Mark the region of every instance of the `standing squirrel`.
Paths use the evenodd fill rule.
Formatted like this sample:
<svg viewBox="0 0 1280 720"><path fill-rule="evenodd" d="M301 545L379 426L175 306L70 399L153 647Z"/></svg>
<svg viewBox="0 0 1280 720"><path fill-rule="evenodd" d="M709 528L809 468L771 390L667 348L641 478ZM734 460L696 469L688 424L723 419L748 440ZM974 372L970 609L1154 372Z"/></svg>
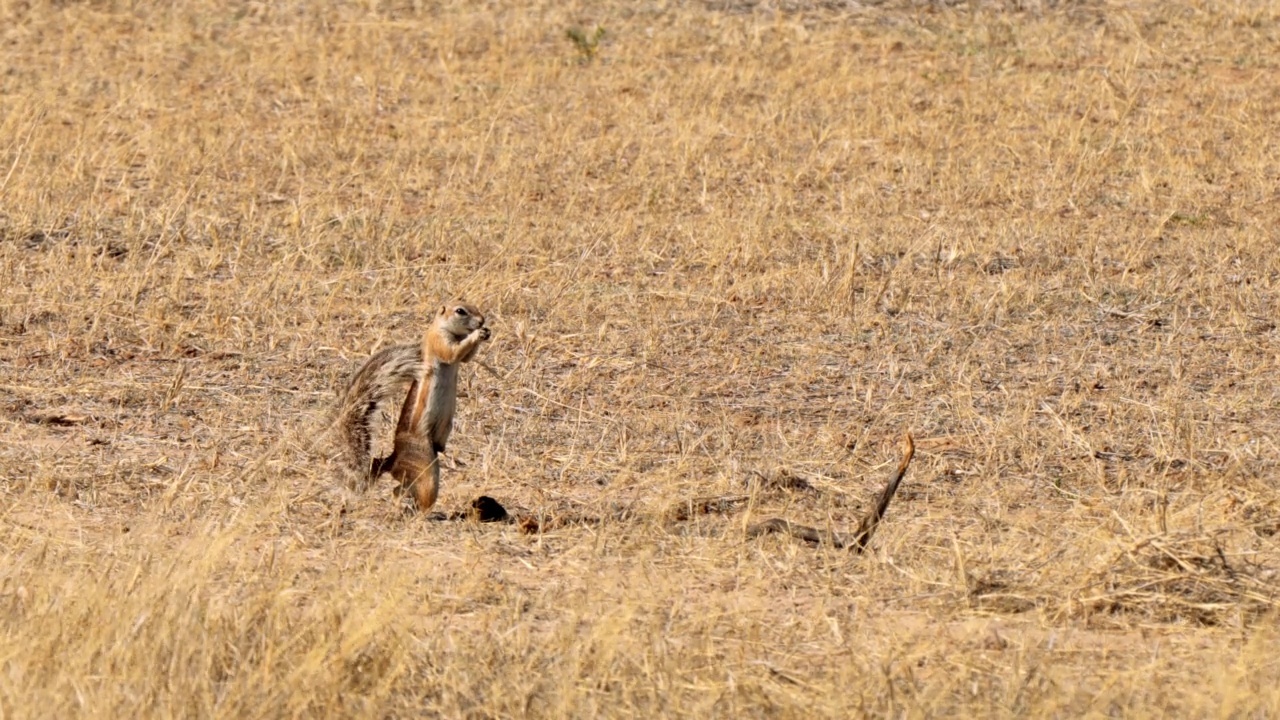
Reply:
<svg viewBox="0 0 1280 720"><path fill-rule="evenodd" d="M384 472L390 472L399 483L397 494L412 491L418 509L425 512L435 504L439 489L439 453L445 450L455 413L459 364L472 359L482 343L491 337L483 315L475 307L462 303L450 303L440 307L420 344L395 345L376 353L359 369L344 391L338 417L339 428L348 463L364 489ZM391 454L384 458L371 459L372 426L376 418L408 383L409 388L401 407Z"/></svg>

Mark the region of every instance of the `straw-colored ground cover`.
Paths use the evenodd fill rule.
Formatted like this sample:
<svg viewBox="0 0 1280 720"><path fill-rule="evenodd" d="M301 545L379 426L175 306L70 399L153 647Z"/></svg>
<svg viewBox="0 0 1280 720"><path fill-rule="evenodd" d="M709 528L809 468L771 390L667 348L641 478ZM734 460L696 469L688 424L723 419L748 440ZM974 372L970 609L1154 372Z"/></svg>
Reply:
<svg viewBox="0 0 1280 720"><path fill-rule="evenodd" d="M617 717L1082 716L1270 717L1280 715L1280 381L1280 9L1270 2L852 3L188 3L0 1L0 717ZM378 346L415 339L435 302L459 295L488 311L495 338L465 374L440 509L457 511L481 493L542 513L601 517L529 535L510 525L430 521L401 510L385 482L361 496L343 491L324 424L342 380ZM920 452L867 554L744 534L747 524L773 514L831 530L852 528L897 461L897 438L911 428ZM682 520L670 508L712 495L747 498Z"/></svg>

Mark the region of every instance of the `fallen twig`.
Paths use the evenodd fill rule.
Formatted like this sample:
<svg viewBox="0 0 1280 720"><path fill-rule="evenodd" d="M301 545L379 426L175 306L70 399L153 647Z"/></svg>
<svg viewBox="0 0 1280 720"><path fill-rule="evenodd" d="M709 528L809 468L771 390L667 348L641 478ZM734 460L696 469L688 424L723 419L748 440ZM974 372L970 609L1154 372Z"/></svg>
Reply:
<svg viewBox="0 0 1280 720"><path fill-rule="evenodd" d="M794 523L782 518L772 518L752 525L746 530L747 537L756 537L772 533L786 534L809 543L820 544L826 543L838 548L849 548L858 553L864 552L885 513L889 504L905 475L914 454L914 441L909 431L904 434L902 449L902 457L895 472L878 497L874 506L862 519L856 531L850 534L843 534L818 529Z"/></svg>

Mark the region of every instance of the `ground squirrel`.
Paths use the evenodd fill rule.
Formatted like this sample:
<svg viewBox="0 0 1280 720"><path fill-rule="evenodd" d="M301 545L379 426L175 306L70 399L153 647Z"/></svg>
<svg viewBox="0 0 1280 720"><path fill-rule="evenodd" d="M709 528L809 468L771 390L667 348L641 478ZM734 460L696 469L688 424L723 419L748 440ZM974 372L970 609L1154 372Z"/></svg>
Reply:
<svg viewBox="0 0 1280 720"><path fill-rule="evenodd" d="M349 465L364 488L384 472L390 472L399 482L397 493L412 491L418 510L426 511L435 504L439 487L438 454L444 450L450 434L456 406L458 365L473 358L482 342L491 337L483 316L475 307L462 303L449 303L440 307L420 344L391 346L372 356L354 376L344 392L338 420ZM396 397L406 383L410 385L400 410L392 453L384 458L371 459L372 425L376 416Z"/></svg>

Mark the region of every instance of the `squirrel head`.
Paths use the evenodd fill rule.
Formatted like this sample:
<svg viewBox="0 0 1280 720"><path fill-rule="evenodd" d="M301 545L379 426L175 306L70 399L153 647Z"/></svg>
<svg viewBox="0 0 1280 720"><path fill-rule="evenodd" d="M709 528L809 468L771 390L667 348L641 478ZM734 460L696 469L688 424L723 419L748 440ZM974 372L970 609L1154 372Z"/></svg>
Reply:
<svg viewBox="0 0 1280 720"><path fill-rule="evenodd" d="M449 302L439 307L436 319L437 326L459 338L464 337L474 330L484 327L485 323L485 317L478 309L471 305L461 302Z"/></svg>

